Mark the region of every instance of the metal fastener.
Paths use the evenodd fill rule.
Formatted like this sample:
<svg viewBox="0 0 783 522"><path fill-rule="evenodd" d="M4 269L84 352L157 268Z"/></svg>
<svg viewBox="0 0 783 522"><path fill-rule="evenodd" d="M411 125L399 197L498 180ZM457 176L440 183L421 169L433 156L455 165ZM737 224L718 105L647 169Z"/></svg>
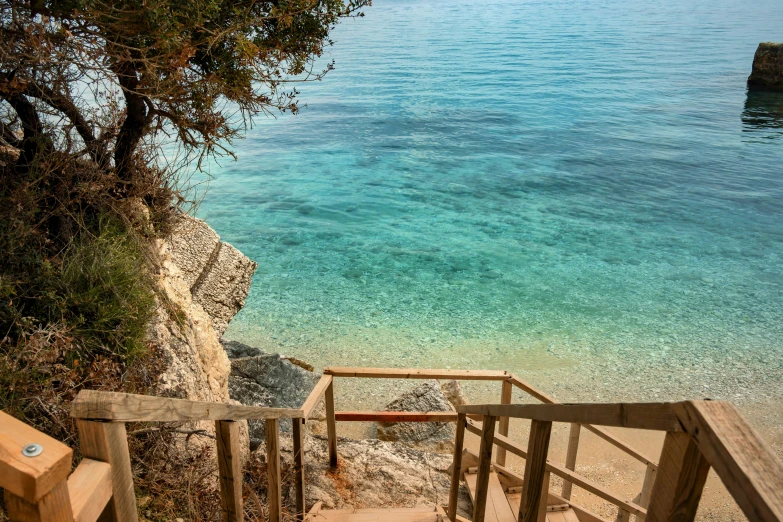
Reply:
<svg viewBox="0 0 783 522"><path fill-rule="evenodd" d="M32 443L34 444L29 444L25 446L22 450L22 454L27 457L35 457L41 454L44 448L39 444Z"/></svg>

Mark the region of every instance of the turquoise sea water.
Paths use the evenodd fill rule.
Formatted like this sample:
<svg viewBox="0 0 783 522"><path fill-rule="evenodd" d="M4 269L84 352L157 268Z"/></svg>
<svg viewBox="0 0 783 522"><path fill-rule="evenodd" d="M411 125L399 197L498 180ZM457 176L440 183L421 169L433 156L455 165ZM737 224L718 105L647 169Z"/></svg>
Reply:
<svg viewBox="0 0 783 522"><path fill-rule="evenodd" d="M336 69L321 82L300 86L306 108L298 115L260 121L236 147L239 160L218 165L198 215L260 265L244 310L235 319L226 336L303 357L318 365L342 364L500 368L540 377L564 395L580 396L595 384L627 397L633 391L650 400L676 388L680 394L762 399L783 397L783 93L748 93L745 83L758 41L783 41L783 3L779 0L613 0L555 1L376 0L364 18L346 21L334 32ZM619 366L622 379L605 376Z"/></svg>

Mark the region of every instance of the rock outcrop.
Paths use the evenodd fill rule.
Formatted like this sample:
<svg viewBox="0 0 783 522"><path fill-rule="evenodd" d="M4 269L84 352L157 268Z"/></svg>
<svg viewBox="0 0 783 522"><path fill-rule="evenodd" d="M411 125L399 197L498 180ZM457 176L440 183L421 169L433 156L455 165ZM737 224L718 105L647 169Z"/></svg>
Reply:
<svg viewBox="0 0 783 522"><path fill-rule="evenodd" d="M766 42L759 44L754 57L752 73L748 79L748 84L753 87L760 87L778 89L783 89L783 43L778 43Z"/></svg>
<svg viewBox="0 0 783 522"><path fill-rule="evenodd" d="M225 243L220 243L217 235L204 222L188 216L183 216L168 239L155 241L152 247L157 269L158 307L155 316L148 325L148 342L157 352L161 369L156 394L163 396L211 402L232 402L229 393L229 379L231 365L220 341L220 335L236 312L241 308L248 291L251 277L256 264ZM214 433L213 422L203 422L190 424L191 429L203 429L209 434ZM191 445L213 447L212 440L193 438ZM243 447L248 448L246 424L243 420L240 430L245 440ZM139 219L144 219L143 212L139 212ZM199 249L208 247L212 250L204 250L205 254Z"/></svg>
<svg viewBox="0 0 783 522"><path fill-rule="evenodd" d="M452 460L451 456L428 453L410 448L403 443L371 440L338 439L339 466L337 471L330 471L326 437L312 436L306 439L305 446L306 455L305 464L307 480L306 495L306 505L311 506L320 500L326 509L404 507L428 507L447 504L450 484L449 468ZM282 468L284 477L293 476L287 470L293 470L293 451L291 437L281 437ZM472 511L472 504L464 483L460 487L458 515L470 518ZM294 489L292 483L286 482L283 492L286 503L293 507ZM253 459L264 460L266 456L260 451L253 454Z"/></svg>
<svg viewBox="0 0 783 522"><path fill-rule="evenodd" d="M230 321L242 307L249 290L253 274L258 264L251 260L230 244L220 241L219 235L203 221L189 216L183 216L176 224L169 240L171 254L175 263L179 268L194 300L211 316L214 329L220 336L224 333Z"/></svg>
<svg viewBox="0 0 783 522"><path fill-rule="evenodd" d="M399 441L414 448L443 453L452 452L455 429L453 423L428 423L378 423L377 430L378 439L386 441ZM437 381L431 380L425 382L391 402L385 407L385 411L440 412L454 411L452 407Z"/></svg>
<svg viewBox="0 0 783 522"><path fill-rule="evenodd" d="M294 364L285 357L278 354L268 354L257 348L233 341L223 341L223 345L231 360L231 368L228 383L230 397L244 405L265 407L298 408L303 404L318 381L319 376ZM255 450L265 438L264 423L260 421L249 421L251 451ZM280 425L282 432L291 432L291 419L282 419ZM315 411L314 421L324 416Z"/></svg>

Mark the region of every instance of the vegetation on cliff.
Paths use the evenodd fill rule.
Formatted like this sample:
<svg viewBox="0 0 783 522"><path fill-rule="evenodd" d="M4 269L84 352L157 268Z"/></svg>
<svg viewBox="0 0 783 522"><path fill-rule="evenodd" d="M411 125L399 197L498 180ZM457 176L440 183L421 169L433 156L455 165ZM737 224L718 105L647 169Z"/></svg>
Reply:
<svg viewBox="0 0 783 522"><path fill-rule="evenodd" d="M332 66L315 67L315 61L331 43L328 34L341 17L356 16L369 0L176 1L172 0L0 0L0 371L0 407L60 439L71 442L73 430L65 408L80 387L141 391L155 382L155 358L145 356L145 327L156 308L148 241L166 234L172 217L190 204L184 189L189 173L211 157L230 154L231 143L260 115L299 110L295 82L319 80Z"/></svg>

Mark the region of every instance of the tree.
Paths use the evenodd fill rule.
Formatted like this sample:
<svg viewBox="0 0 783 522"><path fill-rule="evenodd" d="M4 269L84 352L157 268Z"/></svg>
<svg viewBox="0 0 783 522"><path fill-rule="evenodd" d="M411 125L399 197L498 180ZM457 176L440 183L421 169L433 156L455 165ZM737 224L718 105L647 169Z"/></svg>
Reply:
<svg viewBox="0 0 783 522"><path fill-rule="evenodd" d="M6 144L21 150L13 172L25 174L42 154L56 152L83 159L116 176L121 184L132 185L144 161L139 154L139 146L169 136L200 159L213 154L230 153L229 144L259 114L274 111L297 111L297 92L292 82L320 79L332 66L314 70L314 61L330 43L329 32L341 17L356 16L369 0L0 0L0 136Z"/></svg>

